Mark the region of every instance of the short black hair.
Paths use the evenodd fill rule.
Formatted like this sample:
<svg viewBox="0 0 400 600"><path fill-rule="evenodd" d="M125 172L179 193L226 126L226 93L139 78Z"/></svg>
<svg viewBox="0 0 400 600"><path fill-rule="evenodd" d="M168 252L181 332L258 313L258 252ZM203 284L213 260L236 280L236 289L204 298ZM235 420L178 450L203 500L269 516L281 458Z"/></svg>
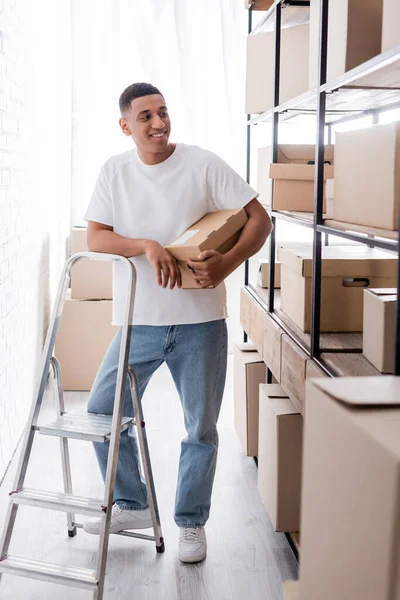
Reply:
<svg viewBox="0 0 400 600"><path fill-rule="evenodd" d="M125 89L122 93L119 99L119 107L122 114L129 109L132 101L137 98L149 95L159 94L163 97L161 93L158 88L148 83L140 82L132 84Z"/></svg>

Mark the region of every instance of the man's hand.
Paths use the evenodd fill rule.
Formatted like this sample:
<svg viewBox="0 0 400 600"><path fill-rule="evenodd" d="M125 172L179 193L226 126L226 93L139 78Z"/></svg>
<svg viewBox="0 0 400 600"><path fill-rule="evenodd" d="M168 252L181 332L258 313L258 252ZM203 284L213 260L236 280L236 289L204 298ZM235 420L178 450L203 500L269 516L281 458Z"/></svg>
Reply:
<svg viewBox="0 0 400 600"><path fill-rule="evenodd" d="M170 282L170 289L173 289L177 285L180 289L182 286L181 275L179 267L175 259L156 241L148 240L145 245L145 254L148 260L155 270L156 270L158 285L164 288L168 287L168 282Z"/></svg>
<svg viewBox="0 0 400 600"><path fill-rule="evenodd" d="M202 252L197 258L196 260L188 260L187 263L192 272L193 279L198 283L198 287L205 288L219 284L231 271L231 265L224 255L214 250L208 250Z"/></svg>

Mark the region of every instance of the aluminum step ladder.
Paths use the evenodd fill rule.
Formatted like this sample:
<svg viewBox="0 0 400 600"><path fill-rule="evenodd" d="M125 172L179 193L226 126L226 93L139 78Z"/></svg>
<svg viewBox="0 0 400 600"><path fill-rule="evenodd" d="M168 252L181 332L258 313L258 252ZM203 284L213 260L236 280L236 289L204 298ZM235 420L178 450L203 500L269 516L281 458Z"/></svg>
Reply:
<svg viewBox="0 0 400 600"><path fill-rule="evenodd" d="M136 283L136 272L132 263L126 258L117 255L87 252L72 255L64 267L42 355L41 371L23 439L14 487L10 494L10 500L0 541L0 580L3 573L53 582L72 587L76 587L92 591L92 600L103 600L112 507L121 432L132 426L136 426L153 528L153 537L123 530L117 534L155 542L157 552L162 553L165 548L163 540L141 401L139 396L135 373L128 365L132 326L132 320ZM59 363L53 355L53 351L69 283L71 268L82 259L121 261L127 269L128 281L124 322L122 329L121 342L113 416L87 413L72 414L65 411L61 371ZM65 512L67 516L68 537L74 537L81 525L75 521L75 512L86 515L102 517L99 539L96 571L73 566L58 565L7 554L11 539L19 504ZM109 451L103 500L73 496L68 438L109 443ZM24 482L34 439L37 433L59 437L63 476L64 493L60 493L24 488ZM52 372L54 377L54 393L58 416L56 420L46 425L39 425L38 421L43 397L47 381ZM123 417L125 381L129 376L135 418Z"/></svg>

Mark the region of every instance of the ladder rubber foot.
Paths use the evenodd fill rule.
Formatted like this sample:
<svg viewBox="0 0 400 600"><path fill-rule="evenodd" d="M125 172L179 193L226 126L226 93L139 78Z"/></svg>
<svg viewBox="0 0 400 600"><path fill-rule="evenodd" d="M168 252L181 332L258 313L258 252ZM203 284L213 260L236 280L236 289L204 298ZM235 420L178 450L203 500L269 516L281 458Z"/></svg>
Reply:
<svg viewBox="0 0 400 600"><path fill-rule="evenodd" d="M68 530L68 537L72 538L76 536L77 534L77 529L75 526L72 530Z"/></svg>
<svg viewBox="0 0 400 600"><path fill-rule="evenodd" d="M164 553L165 549L165 546L164 541L160 544L162 545L156 546L156 549L157 553Z"/></svg>

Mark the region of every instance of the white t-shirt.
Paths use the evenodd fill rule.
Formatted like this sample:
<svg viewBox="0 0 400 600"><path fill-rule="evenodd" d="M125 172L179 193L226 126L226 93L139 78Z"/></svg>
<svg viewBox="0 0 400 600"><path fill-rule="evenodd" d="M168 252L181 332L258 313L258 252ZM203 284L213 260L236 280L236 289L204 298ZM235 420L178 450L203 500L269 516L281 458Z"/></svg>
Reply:
<svg viewBox="0 0 400 600"><path fill-rule="evenodd" d="M207 213L219 210L241 208L258 195L229 165L216 155L199 147L178 143L172 155L160 164L150 165L143 163L135 149L110 158L102 168L84 220L98 222L113 227L114 232L126 237L156 240L164 247L176 240L188 228ZM158 285L155 269L143 255L130 259L137 269L137 281L133 321L134 325L173 325L198 323L221 319L227 317L225 284L221 283L215 289L165 289ZM126 267L119 262L114 264L113 291L113 325L123 325L126 297Z"/></svg>

